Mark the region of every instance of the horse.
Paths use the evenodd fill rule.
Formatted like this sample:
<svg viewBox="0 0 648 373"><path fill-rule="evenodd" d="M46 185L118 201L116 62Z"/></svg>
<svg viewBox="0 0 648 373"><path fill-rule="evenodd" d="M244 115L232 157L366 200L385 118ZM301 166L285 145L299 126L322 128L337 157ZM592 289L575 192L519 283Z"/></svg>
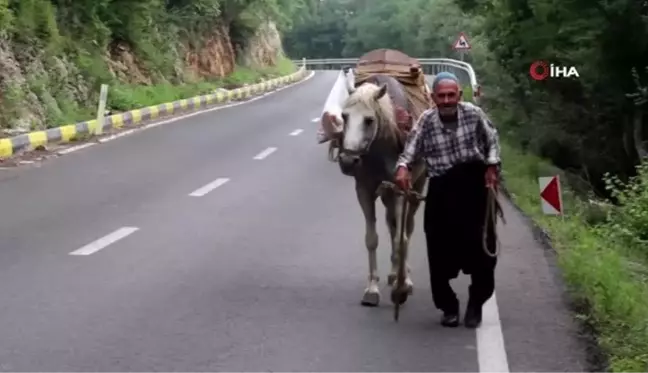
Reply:
<svg viewBox="0 0 648 373"><path fill-rule="evenodd" d="M355 88L347 79L347 87L349 95L342 105L342 123L332 122L326 130L339 147L337 159L342 173L355 179L356 196L365 219L365 243L369 259L369 280L361 301L362 306L378 306L380 302L380 295L377 259L378 235L376 229L376 202L378 189L383 181L394 181L394 174L397 161L404 148L404 135L396 124L395 104L407 109L408 105L404 87L393 76L377 74ZM409 240L414 230L414 218L420 203L411 201L405 227L400 226L404 203L404 197L391 191L386 191L380 198L386 210L386 221L391 238L392 251L391 256L391 271L388 277L388 285L393 286L397 277L399 261L400 230L405 230L405 247L409 247ZM412 166L412 188L422 194L426 182L424 164L420 159ZM406 265L407 270L404 290L411 294L413 290L413 283L410 277L411 269Z"/></svg>

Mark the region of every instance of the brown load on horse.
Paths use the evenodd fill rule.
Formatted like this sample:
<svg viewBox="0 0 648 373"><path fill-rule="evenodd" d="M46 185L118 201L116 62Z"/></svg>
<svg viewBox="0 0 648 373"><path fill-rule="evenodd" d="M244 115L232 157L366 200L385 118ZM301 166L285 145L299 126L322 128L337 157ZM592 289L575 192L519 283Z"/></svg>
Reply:
<svg viewBox="0 0 648 373"><path fill-rule="evenodd" d="M414 122L424 111L433 106L430 96L429 89L425 80L425 76L417 60L397 50L389 49L377 49L367 53L360 57L355 71L355 85L356 87L370 79L375 74L384 74L389 75L397 79L403 86L407 92L408 108L404 108ZM410 130L411 120L407 120L400 123L402 129L406 132Z"/></svg>

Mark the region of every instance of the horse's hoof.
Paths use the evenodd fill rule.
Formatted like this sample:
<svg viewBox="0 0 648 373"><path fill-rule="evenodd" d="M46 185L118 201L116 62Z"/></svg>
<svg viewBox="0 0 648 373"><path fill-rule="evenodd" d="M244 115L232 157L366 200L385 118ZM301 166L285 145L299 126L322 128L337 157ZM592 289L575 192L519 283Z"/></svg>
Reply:
<svg viewBox="0 0 648 373"><path fill-rule="evenodd" d="M391 293L391 300L393 304L396 304L401 305L405 304L408 299L409 293L406 291L399 291L398 289L394 289Z"/></svg>
<svg viewBox="0 0 648 373"><path fill-rule="evenodd" d="M363 295L362 302L361 300L361 305L368 307L376 307L379 305L380 301L380 293L378 292L371 291L367 290Z"/></svg>
<svg viewBox="0 0 648 373"><path fill-rule="evenodd" d="M408 280L405 281L404 287L408 295L412 295L413 293L413 285L412 281L408 279Z"/></svg>

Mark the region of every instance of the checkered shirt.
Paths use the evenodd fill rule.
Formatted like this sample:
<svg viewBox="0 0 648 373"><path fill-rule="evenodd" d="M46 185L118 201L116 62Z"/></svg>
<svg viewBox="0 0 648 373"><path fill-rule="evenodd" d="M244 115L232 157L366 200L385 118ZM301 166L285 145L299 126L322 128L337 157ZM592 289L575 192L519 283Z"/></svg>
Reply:
<svg viewBox="0 0 648 373"><path fill-rule="evenodd" d="M470 103L460 102L458 106L458 121L456 130L445 128L438 115L438 111L436 107L426 110L419 118L409 135L405 148L398 161L398 166L409 166L414 161L421 158L425 158L429 177L439 176L443 174L455 165L476 160L481 160L488 164L495 165L500 165L500 155L499 140L497 130L482 109Z"/></svg>

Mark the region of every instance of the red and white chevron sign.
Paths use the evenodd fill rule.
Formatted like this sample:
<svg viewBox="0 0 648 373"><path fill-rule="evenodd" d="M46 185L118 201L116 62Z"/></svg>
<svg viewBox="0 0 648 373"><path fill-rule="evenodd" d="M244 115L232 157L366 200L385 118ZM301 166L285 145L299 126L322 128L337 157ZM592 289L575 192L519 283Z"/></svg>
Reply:
<svg viewBox="0 0 648 373"><path fill-rule="evenodd" d="M549 215L563 215L563 209L562 196L559 177L558 175L550 177L539 177L540 190L540 194L543 212Z"/></svg>

